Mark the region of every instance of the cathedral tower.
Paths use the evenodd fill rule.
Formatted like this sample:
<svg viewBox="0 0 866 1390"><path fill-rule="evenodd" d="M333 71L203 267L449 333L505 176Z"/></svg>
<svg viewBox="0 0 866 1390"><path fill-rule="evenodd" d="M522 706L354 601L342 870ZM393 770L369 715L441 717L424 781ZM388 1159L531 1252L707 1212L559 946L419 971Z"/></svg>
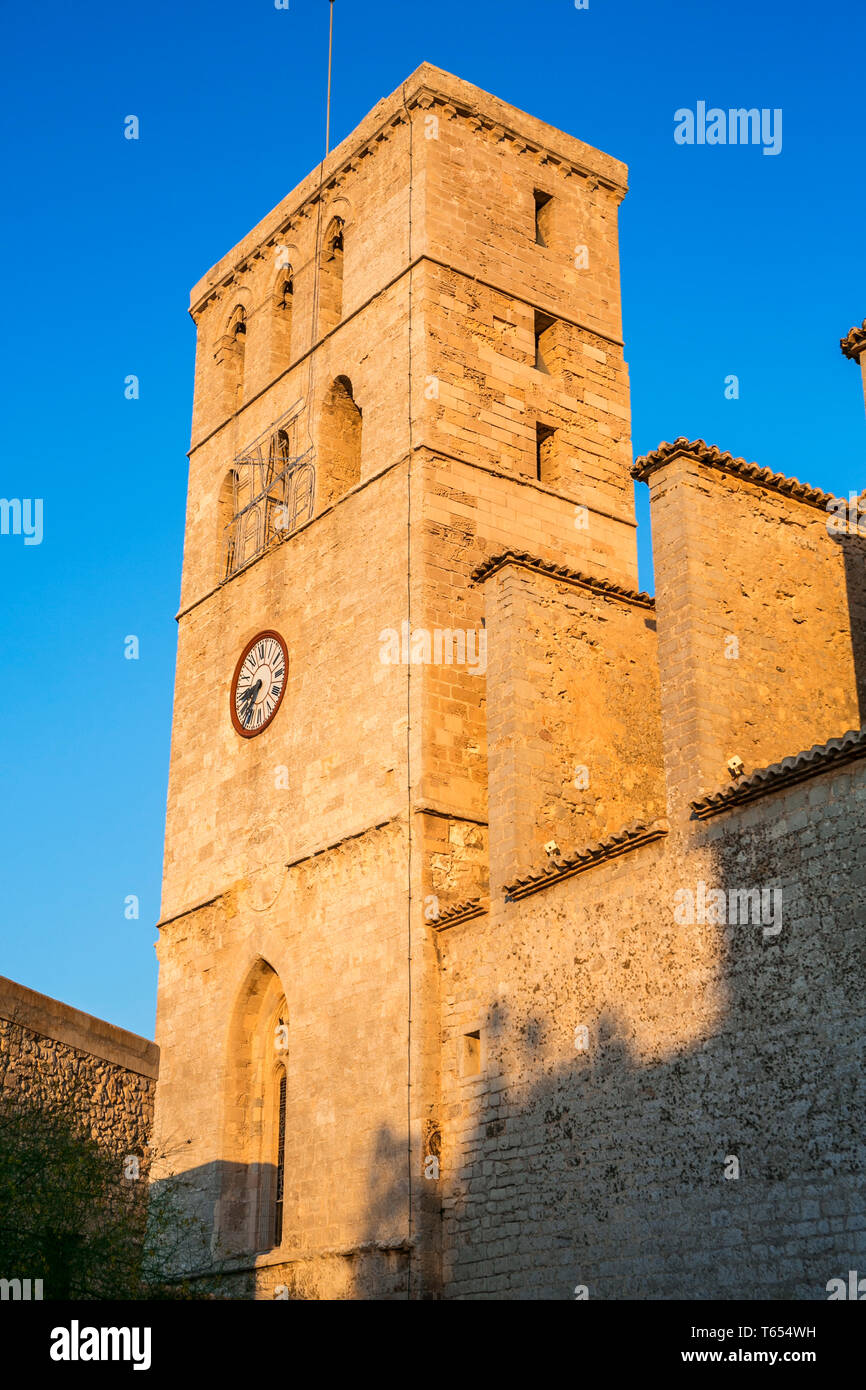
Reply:
<svg viewBox="0 0 866 1390"><path fill-rule="evenodd" d="M270 1298L276 1289L314 1296L435 1296L439 1288L441 1207L437 1174L444 1123L460 1126L459 1103L442 1115L442 1066L473 1072L473 1028L466 1023L458 1055L442 1045L440 939L443 927L484 910L491 891L540 854L545 817L530 816L519 788L544 787L512 713L524 666L511 664L524 615L544 611L538 565L563 566L595 604L623 594L609 625L625 648L646 638L647 606L637 589L627 378L621 331L616 212L627 187L624 165L443 72L423 64L192 290L197 352L159 951L157 1147L189 1181L191 1209L212 1236L209 1255L237 1270L238 1287ZM618 828L644 793L622 787L613 767L597 834ZM632 721L603 700L586 717L586 736L604 742L606 720ZM488 830L488 789L506 785L515 802ZM495 667L498 693L495 729L488 730L488 680Z"/></svg>

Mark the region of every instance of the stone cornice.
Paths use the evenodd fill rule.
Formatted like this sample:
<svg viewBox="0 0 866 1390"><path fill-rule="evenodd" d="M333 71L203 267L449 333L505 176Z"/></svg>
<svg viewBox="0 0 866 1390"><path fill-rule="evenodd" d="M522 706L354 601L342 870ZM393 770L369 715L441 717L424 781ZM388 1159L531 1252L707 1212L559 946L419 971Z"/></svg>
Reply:
<svg viewBox="0 0 866 1390"><path fill-rule="evenodd" d="M841 350L845 357L857 361L866 347L866 318L861 325L852 327L844 338L840 340Z"/></svg>
<svg viewBox="0 0 866 1390"><path fill-rule="evenodd" d="M409 112L439 106L449 118L466 120L477 131L495 139L512 141L543 166L548 166L564 176L577 175L587 179L594 187L603 186L620 201L627 191L627 169L621 162L433 65L424 63L399 87L376 105L341 143L197 283L190 294L190 312L195 320L210 299L215 298L279 241L292 236L293 223L310 215L324 193L334 191L358 162L373 155L379 145L392 138L395 130L407 123Z"/></svg>
<svg viewBox="0 0 866 1390"><path fill-rule="evenodd" d="M569 878L635 849L660 839L669 834L669 823L662 818L651 822L635 820L619 831L555 861L540 870L518 877L505 887L506 901L515 901L526 897L564 879Z"/></svg>
<svg viewBox="0 0 866 1390"><path fill-rule="evenodd" d="M407 100L408 107L419 106L427 110L432 104L442 107L449 116L466 119L476 131L499 141L508 140L535 158L539 166L546 166L566 176L576 175L588 179L593 187L604 187L621 201L628 190L625 166L619 161L468 83L441 72L442 77L458 83L465 94L464 98L448 96L439 82L417 88Z"/></svg>
<svg viewBox="0 0 866 1390"><path fill-rule="evenodd" d="M653 473L677 457L687 457L707 467L713 468L763 488L771 490L809 505L826 510L829 505L839 500L834 495L734 456L700 439L692 441L682 436L671 442L664 442L655 450L637 459L631 470L632 478L646 483Z"/></svg>
<svg viewBox="0 0 866 1390"><path fill-rule="evenodd" d="M697 819L706 819L792 784L800 782L866 756L866 726L860 730L851 730L843 736L764 768L756 770L727 787L691 802L691 807Z"/></svg>
<svg viewBox="0 0 866 1390"><path fill-rule="evenodd" d="M159 1067L159 1048L154 1042L0 976L0 1017L28 1032L60 1043L76 1051L152 1080L157 1079Z"/></svg>
<svg viewBox="0 0 866 1390"><path fill-rule="evenodd" d="M523 552L509 550L497 554L485 561L472 572L471 578L474 583L481 583L508 565L520 567L554 580L590 590L605 597L654 611L655 603L653 597L640 591L636 591L595 576L591 576L562 565L558 565Z"/></svg>

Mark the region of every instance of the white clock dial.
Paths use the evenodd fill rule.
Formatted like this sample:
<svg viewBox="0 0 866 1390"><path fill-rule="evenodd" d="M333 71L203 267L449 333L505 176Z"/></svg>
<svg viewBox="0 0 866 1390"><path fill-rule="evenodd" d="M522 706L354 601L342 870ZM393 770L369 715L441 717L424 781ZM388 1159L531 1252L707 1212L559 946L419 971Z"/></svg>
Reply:
<svg viewBox="0 0 866 1390"><path fill-rule="evenodd" d="M287 655L282 639L275 632L263 632L247 646L237 665L232 690L232 712L234 728L243 736L249 737L263 731L274 717L284 694L287 675Z"/></svg>

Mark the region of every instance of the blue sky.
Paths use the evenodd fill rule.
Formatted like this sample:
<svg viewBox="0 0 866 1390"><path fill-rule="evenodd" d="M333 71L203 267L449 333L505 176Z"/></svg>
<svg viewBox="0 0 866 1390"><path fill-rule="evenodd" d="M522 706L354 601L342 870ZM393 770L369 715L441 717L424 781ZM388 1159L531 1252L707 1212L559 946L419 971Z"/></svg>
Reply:
<svg viewBox="0 0 866 1390"><path fill-rule="evenodd" d="M156 987L155 955L192 385L194 330L186 311L190 286L318 162L323 146L327 0L292 0L286 12L266 0L24 6L7 13L3 114L6 304L2 370L6 391L0 496L45 499L42 545L0 535L2 938L0 973L123 1026L152 1036ZM766 466L843 494L863 487L866 426L857 369L840 356L838 338L865 315L862 107L866 6L859 0L817 6L801 0L595 0L579 12L571 0L438 0L434 6L336 0L332 143L426 59L628 162L631 191L621 211L622 284L636 454L679 434L702 437ZM673 140L675 110L707 106L783 109L783 151L766 157L759 147L679 146ZM644 587L651 587L645 490L639 489ZM140 117L140 141L123 139L124 116ZM140 377L140 400L124 400L124 378ZM124 638L139 637L140 660L124 660ZM740 399L724 399L727 375L739 376ZM138 920L123 916L131 893L141 900Z"/></svg>

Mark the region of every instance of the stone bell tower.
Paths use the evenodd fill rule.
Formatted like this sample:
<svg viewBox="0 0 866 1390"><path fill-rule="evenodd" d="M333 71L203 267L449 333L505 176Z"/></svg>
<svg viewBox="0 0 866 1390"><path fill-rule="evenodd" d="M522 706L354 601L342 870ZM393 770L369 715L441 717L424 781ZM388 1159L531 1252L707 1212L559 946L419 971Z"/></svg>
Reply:
<svg viewBox="0 0 866 1390"><path fill-rule="evenodd" d="M442 71L424 64L199 282L191 296L197 351L159 950L157 1147L184 1178L210 1244L189 1261L232 1269L233 1291L330 1297L434 1297L440 1289L440 1201L437 1171L444 1123L440 1100L443 1049L438 935L443 926L485 906L492 853L506 875L520 855L521 806L488 837L487 646L482 589L471 577L485 562L526 553L625 592L637 588L627 377L621 330L616 210L626 190L624 165ZM519 735L504 720L495 758L519 759Z"/></svg>

